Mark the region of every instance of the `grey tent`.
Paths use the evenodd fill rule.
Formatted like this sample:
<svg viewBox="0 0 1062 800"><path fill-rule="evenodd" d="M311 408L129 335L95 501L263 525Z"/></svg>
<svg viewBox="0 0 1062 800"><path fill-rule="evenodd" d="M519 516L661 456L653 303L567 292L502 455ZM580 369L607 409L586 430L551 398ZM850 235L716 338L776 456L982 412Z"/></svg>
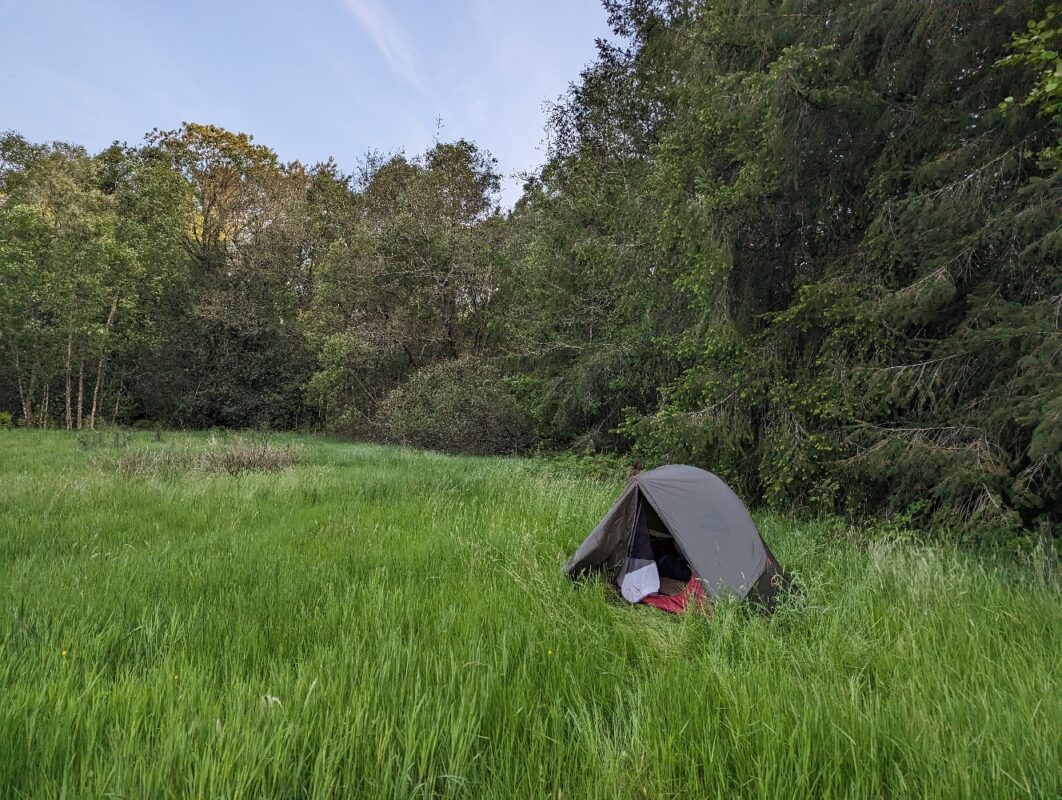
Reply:
<svg viewBox="0 0 1062 800"><path fill-rule="evenodd" d="M785 581L784 573L762 538L743 503L722 480L710 472L688 465L669 465L636 475L617 501L565 565L565 572L574 579L590 571L603 571L619 588L624 597L633 603L661 590L661 567L667 558L661 553L678 552L711 598L727 591L769 606Z"/></svg>

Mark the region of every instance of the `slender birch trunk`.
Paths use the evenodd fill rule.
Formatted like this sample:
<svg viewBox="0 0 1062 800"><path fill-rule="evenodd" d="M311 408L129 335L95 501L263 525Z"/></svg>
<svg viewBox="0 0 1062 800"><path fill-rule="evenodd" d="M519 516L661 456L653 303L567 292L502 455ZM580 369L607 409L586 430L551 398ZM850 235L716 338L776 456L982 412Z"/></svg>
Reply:
<svg viewBox="0 0 1062 800"><path fill-rule="evenodd" d="M94 430L97 411L98 401L103 380L104 372L106 365L106 358L101 356L98 363L96 378L93 390L91 407L89 417L89 429Z"/></svg>
<svg viewBox="0 0 1062 800"><path fill-rule="evenodd" d="M72 331L68 335L65 365L65 412L66 430L72 429L72 404L71 381L72 340Z"/></svg>
<svg viewBox="0 0 1062 800"><path fill-rule="evenodd" d="M94 430L98 403L106 366L106 349L110 331L115 317L119 296L115 294L105 325L104 345L98 363L95 383L93 391L89 425L90 430Z"/></svg>
<svg viewBox="0 0 1062 800"><path fill-rule="evenodd" d="M114 410L112 417L112 425L116 424L117 414L118 414L120 402L123 386L119 383L119 388L116 396L116 400Z"/></svg>
<svg viewBox="0 0 1062 800"><path fill-rule="evenodd" d="M82 427L82 419L84 391L84 352L79 353L79 365L78 388L77 401L76 424L79 431Z"/></svg>
<svg viewBox="0 0 1062 800"><path fill-rule="evenodd" d="M33 385L35 376L35 371L31 373L28 391L23 383L21 368L17 350L15 352L15 362L17 385L19 393L22 410L23 421L26 426L31 426L33 421L32 402Z"/></svg>
<svg viewBox="0 0 1062 800"><path fill-rule="evenodd" d="M43 403L43 411L41 420L42 428L46 430L48 425L49 388L49 386L46 382L44 390Z"/></svg>

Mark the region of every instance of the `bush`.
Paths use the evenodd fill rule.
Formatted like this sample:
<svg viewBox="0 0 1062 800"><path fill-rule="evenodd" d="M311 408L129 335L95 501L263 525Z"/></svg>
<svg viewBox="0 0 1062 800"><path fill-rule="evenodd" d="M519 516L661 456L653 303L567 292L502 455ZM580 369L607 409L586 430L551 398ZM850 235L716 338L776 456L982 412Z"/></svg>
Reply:
<svg viewBox="0 0 1062 800"><path fill-rule="evenodd" d="M77 433L77 440L80 448L84 450L96 450L110 448L123 449L130 443L132 436L131 432L116 427L110 432L102 430L82 430Z"/></svg>
<svg viewBox="0 0 1062 800"><path fill-rule="evenodd" d="M6 412L0 411L0 429L10 429L13 425L13 418L11 412Z"/></svg>
<svg viewBox="0 0 1062 800"><path fill-rule="evenodd" d="M491 363L478 358L468 356L426 367L416 372L402 384L390 392L378 410L377 423L382 434L389 441L439 451L477 455L509 454L527 449L533 442L531 423L526 414L522 412L512 391L498 368Z"/></svg>
<svg viewBox="0 0 1062 800"><path fill-rule="evenodd" d="M224 474L235 476L245 472L278 471L297 466L301 460L301 453L295 447L274 445L264 440L233 439L223 442L212 436L207 447L192 449L183 448L160 450L136 449L124 454L113 461L112 466L123 475L134 476L171 475L180 473L199 472L210 474Z"/></svg>

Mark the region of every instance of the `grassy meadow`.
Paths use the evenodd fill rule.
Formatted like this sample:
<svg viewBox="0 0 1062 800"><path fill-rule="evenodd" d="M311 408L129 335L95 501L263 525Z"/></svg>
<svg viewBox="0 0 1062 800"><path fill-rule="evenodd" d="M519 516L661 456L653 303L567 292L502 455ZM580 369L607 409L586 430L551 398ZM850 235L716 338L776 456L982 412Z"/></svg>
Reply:
<svg viewBox="0 0 1062 800"><path fill-rule="evenodd" d="M797 572L806 592L769 618L722 603L711 620L622 605L598 582L572 586L558 569L621 489L535 460L458 458L319 439L275 437L299 453L272 471L238 472L210 454L233 446L232 436L136 433L128 441L55 432L0 431L0 798L460 798L1058 797L1062 786L1062 594L1019 564L987 563L957 550L869 536L830 521L798 523L778 515L756 518L779 560Z"/></svg>

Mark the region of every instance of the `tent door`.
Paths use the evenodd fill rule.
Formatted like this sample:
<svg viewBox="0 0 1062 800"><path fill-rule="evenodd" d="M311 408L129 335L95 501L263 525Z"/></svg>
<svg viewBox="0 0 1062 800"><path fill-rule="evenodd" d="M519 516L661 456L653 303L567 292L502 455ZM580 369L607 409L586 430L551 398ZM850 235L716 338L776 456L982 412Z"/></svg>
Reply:
<svg viewBox="0 0 1062 800"><path fill-rule="evenodd" d="M627 547L627 553L617 579L617 584L623 597L633 603L639 602L648 594L676 595L685 590L692 575L685 554L656 511L639 490L637 497L637 508Z"/></svg>
<svg viewBox="0 0 1062 800"><path fill-rule="evenodd" d="M660 594L667 595L680 594L686 590L693 574L687 558L682 548L650 501L639 493L640 499L636 525L640 532L644 531L649 538L660 579Z"/></svg>
<svg viewBox="0 0 1062 800"><path fill-rule="evenodd" d="M639 491L637 495L637 508L627 547L627 553L616 581L622 595L628 602L639 603L645 596L660 592L660 577L645 521L645 508L647 504Z"/></svg>

